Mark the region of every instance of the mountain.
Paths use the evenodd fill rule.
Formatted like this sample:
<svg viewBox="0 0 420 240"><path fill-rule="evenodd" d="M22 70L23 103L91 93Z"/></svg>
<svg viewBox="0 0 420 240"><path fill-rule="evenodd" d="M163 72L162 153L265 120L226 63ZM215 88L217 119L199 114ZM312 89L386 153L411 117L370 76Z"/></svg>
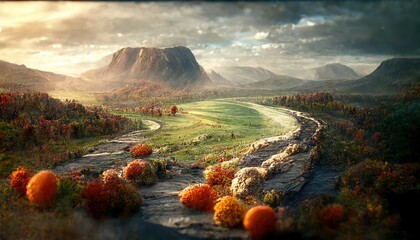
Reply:
<svg viewBox="0 0 420 240"><path fill-rule="evenodd" d="M216 67L215 70L222 76L229 81L235 84L246 84L260 81L268 79L272 77L276 77L276 74L266 69L259 67L232 66L226 66L224 67Z"/></svg>
<svg viewBox="0 0 420 240"><path fill-rule="evenodd" d="M337 63L332 63L334 64L329 64L313 69L314 74L312 79L317 80L349 80L358 79L362 76L356 72L351 68L345 65Z"/></svg>
<svg viewBox="0 0 420 240"><path fill-rule="evenodd" d="M330 80L351 80L358 79L362 76L351 68L345 65L337 63L333 63L322 66L314 68L304 69L284 69L283 72L287 75L302 79L317 81Z"/></svg>
<svg viewBox="0 0 420 240"><path fill-rule="evenodd" d="M359 79L353 80L336 81L332 80L322 81L311 81L295 88L292 90L305 92L310 91L330 91L332 90L340 92L353 93L369 95L388 95L397 94L410 88L415 85L420 85L420 58L395 58L393 59L385 60L370 74Z"/></svg>
<svg viewBox="0 0 420 240"><path fill-rule="evenodd" d="M93 80L99 80L103 83L108 84L112 87L122 87L128 84L135 87L136 82L144 80L158 81L166 84L173 88L194 87L203 87L211 84L211 81L205 72L203 68L199 65L190 49L181 46L175 47L159 49L160 48L147 48L143 47L137 48L123 48L113 54L111 62L106 66L83 73L82 76Z"/></svg>
<svg viewBox="0 0 420 240"><path fill-rule="evenodd" d="M381 95L386 94L395 94L407 89L414 85L420 85L420 58L394 58L382 62L377 69L370 74L357 80L344 82L336 86L343 91L365 94Z"/></svg>
<svg viewBox="0 0 420 240"><path fill-rule="evenodd" d="M284 75L278 75L265 80L264 80L252 83L241 85L246 88L257 89L266 89L271 90L286 89L296 87L308 82L301 79L296 78Z"/></svg>
<svg viewBox="0 0 420 240"><path fill-rule="evenodd" d="M84 81L82 79L54 73L28 68L24 65L19 65L3 61L0 61L0 86L8 89L21 90L48 91L70 89L74 89L78 90L77 87L83 85Z"/></svg>
<svg viewBox="0 0 420 240"><path fill-rule="evenodd" d="M232 83L226 79L221 75L212 69L209 71L207 71L207 74L211 80L214 84L220 86L220 85L224 86L228 86L232 85Z"/></svg>

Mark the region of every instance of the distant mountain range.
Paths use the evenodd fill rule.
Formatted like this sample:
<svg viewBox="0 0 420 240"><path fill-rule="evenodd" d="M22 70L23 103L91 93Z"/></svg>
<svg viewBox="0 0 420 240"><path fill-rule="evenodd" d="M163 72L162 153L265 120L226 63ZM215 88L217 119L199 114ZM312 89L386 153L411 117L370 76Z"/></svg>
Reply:
<svg viewBox="0 0 420 240"><path fill-rule="evenodd" d="M149 95L156 91L163 95L170 94L173 89L184 90L210 87L243 89L250 90L279 90L293 92L327 91L331 90L340 92L377 95L396 94L420 83L420 58L396 58L383 61L377 69L367 76L355 78L358 74L350 68L340 64L330 64L314 69L314 76L323 80L311 80L276 74L264 68L239 66L221 67L209 70L208 73L199 65L191 51L185 47L161 48L124 48L114 53L106 66L85 72L82 79L29 68L21 65L0 61L0 88L21 89L40 91L65 90L100 92L110 91L115 94L130 95Z"/></svg>
<svg viewBox="0 0 420 240"><path fill-rule="evenodd" d="M203 68L199 65L191 51L185 47L174 47L161 49L157 48L148 48L142 47L140 48L124 48L114 53L111 61L108 65L101 68L88 71L82 74L82 77L101 82L105 84L109 84L113 87L123 87L128 84L134 87L136 83L143 80L152 81L156 81L164 83L174 88L193 87L203 87L211 84L211 80L207 75Z"/></svg>
<svg viewBox="0 0 420 240"><path fill-rule="evenodd" d="M306 83L301 86L297 87L291 90L298 91L327 91L332 90L340 92L364 94L369 95L383 95L396 94L410 88L411 86L420 84L420 58L394 58L382 62L377 69L367 76L355 80L337 81L315 81Z"/></svg>

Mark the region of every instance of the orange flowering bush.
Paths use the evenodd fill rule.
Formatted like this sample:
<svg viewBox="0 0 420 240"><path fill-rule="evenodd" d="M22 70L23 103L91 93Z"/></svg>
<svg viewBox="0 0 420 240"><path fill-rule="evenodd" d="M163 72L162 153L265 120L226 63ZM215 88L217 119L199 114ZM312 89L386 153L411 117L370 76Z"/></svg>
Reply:
<svg viewBox="0 0 420 240"><path fill-rule="evenodd" d="M93 218L102 218L106 216L126 216L138 210L142 203L142 200L136 188L131 184L124 182L124 180L118 177L113 176L105 181L101 179L95 181L89 182L81 192L82 199L85 199L85 208Z"/></svg>
<svg viewBox="0 0 420 240"><path fill-rule="evenodd" d="M207 184L196 184L186 188L179 193L181 203L188 207L199 211L206 212L212 212L216 203L218 196L216 191Z"/></svg>
<svg viewBox="0 0 420 240"><path fill-rule="evenodd" d="M330 204L321 210L319 214L319 218L323 224L324 224L330 227L335 227L344 217L344 207L340 204Z"/></svg>
<svg viewBox="0 0 420 240"><path fill-rule="evenodd" d="M252 239L260 239L264 237L268 233L274 230L276 223L276 216L274 211L271 207L267 206L256 206L247 211L244 219L243 224L245 228L251 235Z"/></svg>
<svg viewBox="0 0 420 240"><path fill-rule="evenodd" d="M149 162L139 159L129 163L129 165L123 170L125 178L133 182L138 185L149 185L155 183L157 178L154 172L153 172L151 164Z"/></svg>
<svg viewBox="0 0 420 240"><path fill-rule="evenodd" d="M33 176L30 180L28 184L26 193L28 198L30 202L34 203L42 207L46 207L51 206L54 202L57 195L58 189L58 180L57 175L50 171L41 171Z"/></svg>
<svg viewBox="0 0 420 240"><path fill-rule="evenodd" d="M30 179L30 171L23 167L18 167L9 177L11 186L19 195L24 196L25 196L26 192L26 187Z"/></svg>
<svg viewBox="0 0 420 240"><path fill-rule="evenodd" d="M131 148L130 151L134 157L144 157L149 155L153 153L153 150L151 146L147 144L138 144L140 145L136 145Z"/></svg>
<svg viewBox="0 0 420 240"><path fill-rule="evenodd" d="M244 203L234 197L230 196L222 197L219 202L214 206L215 213L213 218L216 224L226 227L233 227L237 226L241 224L244 218L247 209Z"/></svg>

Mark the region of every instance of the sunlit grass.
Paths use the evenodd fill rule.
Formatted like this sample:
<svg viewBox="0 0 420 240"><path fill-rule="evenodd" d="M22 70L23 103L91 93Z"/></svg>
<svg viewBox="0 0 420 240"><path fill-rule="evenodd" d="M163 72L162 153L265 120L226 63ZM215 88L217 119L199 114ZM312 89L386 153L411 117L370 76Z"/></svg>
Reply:
<svg viewBox="0 0 420 240"><path fill-rule="evenodd" d="M161 122L163 126L159 133L150 133L146 141L154 147L161 155L168 156L190 163L195 162L211 154L218 156L223 156L227 155L236 156L240 155L251 143L262 138L276 136L283 134L293 128L295 122L294 118L282 113L276 114L284 117L284 125L280 125L251 107L241 103L220 101L205 101L178 105L182 113L175 116L164 116L156 118L142 117L148 119ZM130 118L141 118L140 114L128 113L120 113Z"/></svg>

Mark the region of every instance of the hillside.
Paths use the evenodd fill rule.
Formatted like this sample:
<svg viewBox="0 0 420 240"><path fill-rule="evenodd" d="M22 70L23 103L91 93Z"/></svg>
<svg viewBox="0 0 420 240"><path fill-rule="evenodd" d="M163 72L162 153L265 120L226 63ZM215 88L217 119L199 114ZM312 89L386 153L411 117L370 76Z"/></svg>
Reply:
<svg viewBox="0 0 420 240"><path fill-rule="evenodd" d="M345 82L336 87L344 91L365 94L381 95L386 94L394 94L405 90L414 85L420 85L420 58L395 58L383 61L377 69L370 74L357 80Z"/></svg>
<svg viewBox="0 0 420 240"><path fill-rule="evenodd" d="M262 81L259 81L254 83L246 84L242 85L242 87L254 89L266 89L271 90L284 89L296 87L301 85L307 82L301 79L295 78L289 76L283 75L278 75Z"/></svg>
<svg viewBox="0 0 420 240"><path fill-rule="evenodd" d="M324 66L313 69L313 74L314 74L312 79L317 80L349 80L358 79L362 76L356 72L351 68L345 65L337 63L332 63L334 64L328 64Z"/></svg>
<svg viewBox="0 0 420 240"><path fill-rule="evenodd" d="M215 70L216 71L227 80L235 84L245 84L252 83L268 79L272 77L276 77L276 74L266 69L259 67L232 66L227 66L225 67L216 67Z"/></svg>
<svg viewBox="0 0 420 240"><path fill-rule="evenodd" d="M212 69L209 71L207 71L207 74L213 83L217 86L228 86L232 85L232 83L226 79L220 74Z"/></svg>
<svg viewBox="0 0 420 240"><path fill-rule="evenodd" d="M65 90L69 89L74 90L80 90L79 87L83 85L85 81L81 79L39 70L28 68L24 65L19 65L3 61L0 61L0 86L5 88L17 90L17 89L26 90L42 91L61 90Z"/></svg>
<svg viewBox="0 0 420 240"><path fill-rule="evenodd" d="M139 48L123 48L113 54L111 62L106 66L101 68L88 71L82 74L82 76L93 80L100 81L105 84L110 84L110 88L123 87L128 83L134 83L144 80L161 82L166 84L173 88L193 87L203 87L211 84L211 81L205 72L203 68L199 65L190 49L183 47L174 47L161 49L157 48L148 48L143 47Z"/></svg>

